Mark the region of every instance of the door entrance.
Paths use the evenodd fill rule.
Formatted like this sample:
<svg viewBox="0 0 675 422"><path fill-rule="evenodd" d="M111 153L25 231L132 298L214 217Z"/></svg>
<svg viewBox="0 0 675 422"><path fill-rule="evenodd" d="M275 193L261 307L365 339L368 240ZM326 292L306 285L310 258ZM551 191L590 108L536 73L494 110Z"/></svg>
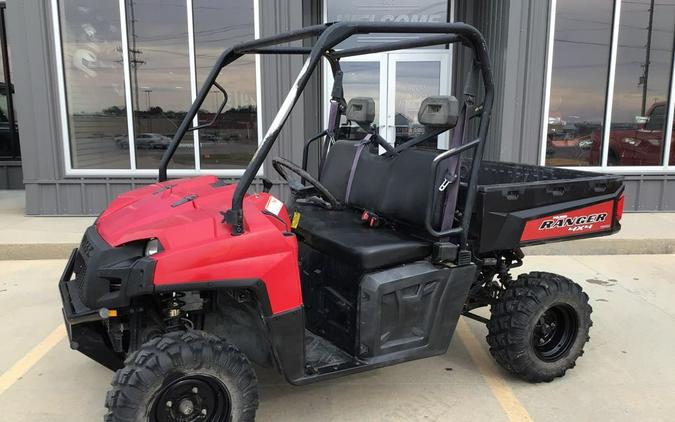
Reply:
<svg viewBox="0 0 675 422"><path fill-rule="evenodd" d="M355 97L369 97L375 100L375 123L381 136L393 145L398 145L422 133L425 129L417 120L420 105L426 97L437 95L449 95L451 83L451 50L412 50L392 53L383 53L344 59L340 60L343 76L344 95L346 102ZM350 124L343 116L339 138L346 139L361 139L364 135L356 126ZM435 140L430 140L428 145L443 149L448 149L448 134L444 133ZM327 69L325 80L325 98L329 98L333 82L332 73ZM324 122L327 124L327 113Z"/></svg>

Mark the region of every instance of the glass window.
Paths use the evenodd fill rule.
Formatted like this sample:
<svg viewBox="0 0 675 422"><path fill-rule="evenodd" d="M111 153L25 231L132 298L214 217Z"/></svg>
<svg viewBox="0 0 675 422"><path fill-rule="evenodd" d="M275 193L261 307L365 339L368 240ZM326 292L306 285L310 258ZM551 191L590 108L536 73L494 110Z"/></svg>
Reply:
<svg viewBox="0 0 675 422"><path fill-rule="evenodd" d="M199 131L201 154L201 167L209 169L241 169L246 167L258 147L258 139L255 56L247 55L224 68L218 79L219 84L227 91L228 101L225 109L212 127ZM228 2L225 7L222 0L193 0L194 16L197 80L199 88L223 50L237 43L243 42L254 38L253 1L244 1ZM199 124L211 122L223 99L223 94L214 87L206 99L199 113Z"/></svg>
<svg viewBox="0 0 675 422"><path fill-rule="evenodd" d="M439 95L440 91L441 69L440 62L428 61L400 61L396 64L395 97L395 144L399 145L425 132L426 128L418 122L418 117L420 107L424 99L430 96ZM422 145L436 147L438 141L434 138L426 141Z"/></svg>
<svg viewBox="0 0 675 422"><path fill-rule="evenodd" d="M59 4L61 34L63 51L63 61L70 136L71 164L74 169L130 169L129 153L119 146L119 141L127 136L128 130L125 106L125 96L119 6L116 1L84 0L61 0Z"/></svg>
<svg viewBox="0 0 675 422"><path fill-rule="evenodd" d="M187 29L187 10L185 0L169 1L163 0L126 0L126 5L132 101L134 116L135 150L137 169L157 169L163 155L191 103L188 34ZM187 133L170 163L171 168L194 168L194 150L192 133ZM117 142L123 148L128 148L128 141L125 137Z"/></svg>
<svg viewBox="0 0 675 422"><path fill-rule="evenodd" d="M675 0L660 0L656 2L648 0L636 1L622 1L618 43L616 71L608 154L608 165L635 166L661 165L664 139L666 109L671 73L671 60L673 52L673 29L675 25Z"/></svg>
<svg viewBox="0 0 675 422"><path fill-rule="evenodd" d="M356 97L364 97L373 98L375 105L375 115L373 125L379 126L379 114L381 106L380 101L380 61L345 61L341 63L341 68L343 72L343 80L344 98L348 101ZM337 139L361 140L367 135L358 125L352 122L348 122L345 116L343 115Z"/></svg>
<svg viewBox="0 0 675 422"><path fill-rule="evenodd" d="M0 110L0 159L4 158L15 159L20 157L20 151L18 139L18 129L13 104L14 87L10 73L10 53L6 35L5 5L0 3Z"/></svg>
<svg viewBox="0 0 675 422"><path fill-rule="evenodd" d="M349 0L335 1L325 0L326 4L328 21L358 21L381 22L448 22L448 0L422 0L415 2L407 0L381 0L377 1ZM417 34L369 34L353 36L339 45L338 48L345 48L365 45L372 43L388 42L418 38ZM439 48L437 45L427 48Z"/></svg>
<svg viewBox="0 0 675 422"><path fill-rule="evenodd" d="M566 0L557 2L551 81L546 151L546 165L580 166L585 165L599 165L601 160L599 155L605 109L614 1L610 0Z"/></svg>

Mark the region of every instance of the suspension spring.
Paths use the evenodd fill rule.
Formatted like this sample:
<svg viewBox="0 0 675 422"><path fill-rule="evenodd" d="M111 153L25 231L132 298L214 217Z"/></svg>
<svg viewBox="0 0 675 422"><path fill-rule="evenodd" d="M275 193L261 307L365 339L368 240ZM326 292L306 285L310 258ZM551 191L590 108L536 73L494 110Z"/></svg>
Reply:
<svg viewBox="0 0 675 422"><path fill-rule="evenodd" d="M181 298L185 297L185 292L173 292L161 298L160 302L164 319L165 326L167 331L171 331L182 328L182 324L181 324L183 313L182 307L187 303Z"/></svg>

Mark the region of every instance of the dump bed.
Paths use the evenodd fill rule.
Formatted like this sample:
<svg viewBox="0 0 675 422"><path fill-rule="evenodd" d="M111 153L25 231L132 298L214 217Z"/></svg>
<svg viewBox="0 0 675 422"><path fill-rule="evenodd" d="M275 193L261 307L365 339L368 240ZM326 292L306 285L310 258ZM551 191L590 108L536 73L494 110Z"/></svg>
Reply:
<svg viewBox="0 0 675 422"><path fill-rule="evenodd" d="M621 176L559 168L500 162L483 161L479 173L477 201L470 231L471 241L479 253L502 250L510 250L527 245L611 234L619 230L623 204L623 185Z"/></svg>

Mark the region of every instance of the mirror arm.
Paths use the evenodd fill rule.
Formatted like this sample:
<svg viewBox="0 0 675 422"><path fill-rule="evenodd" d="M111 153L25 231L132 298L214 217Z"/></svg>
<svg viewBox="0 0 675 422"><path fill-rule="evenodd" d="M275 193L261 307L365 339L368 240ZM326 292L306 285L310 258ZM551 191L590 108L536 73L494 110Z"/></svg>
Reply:
<svg viewBox="0 0 675 422"><path fill-rule="evenodd" d="M224 108L228 101L228 95L225 89L221 85L214 81L214 85L223 93L224 97L223 101L220 105L216 113L211 121L202 125L200 125L188 128L187 131L193 131L213 126L220 115L221 115Z"/></svg>

